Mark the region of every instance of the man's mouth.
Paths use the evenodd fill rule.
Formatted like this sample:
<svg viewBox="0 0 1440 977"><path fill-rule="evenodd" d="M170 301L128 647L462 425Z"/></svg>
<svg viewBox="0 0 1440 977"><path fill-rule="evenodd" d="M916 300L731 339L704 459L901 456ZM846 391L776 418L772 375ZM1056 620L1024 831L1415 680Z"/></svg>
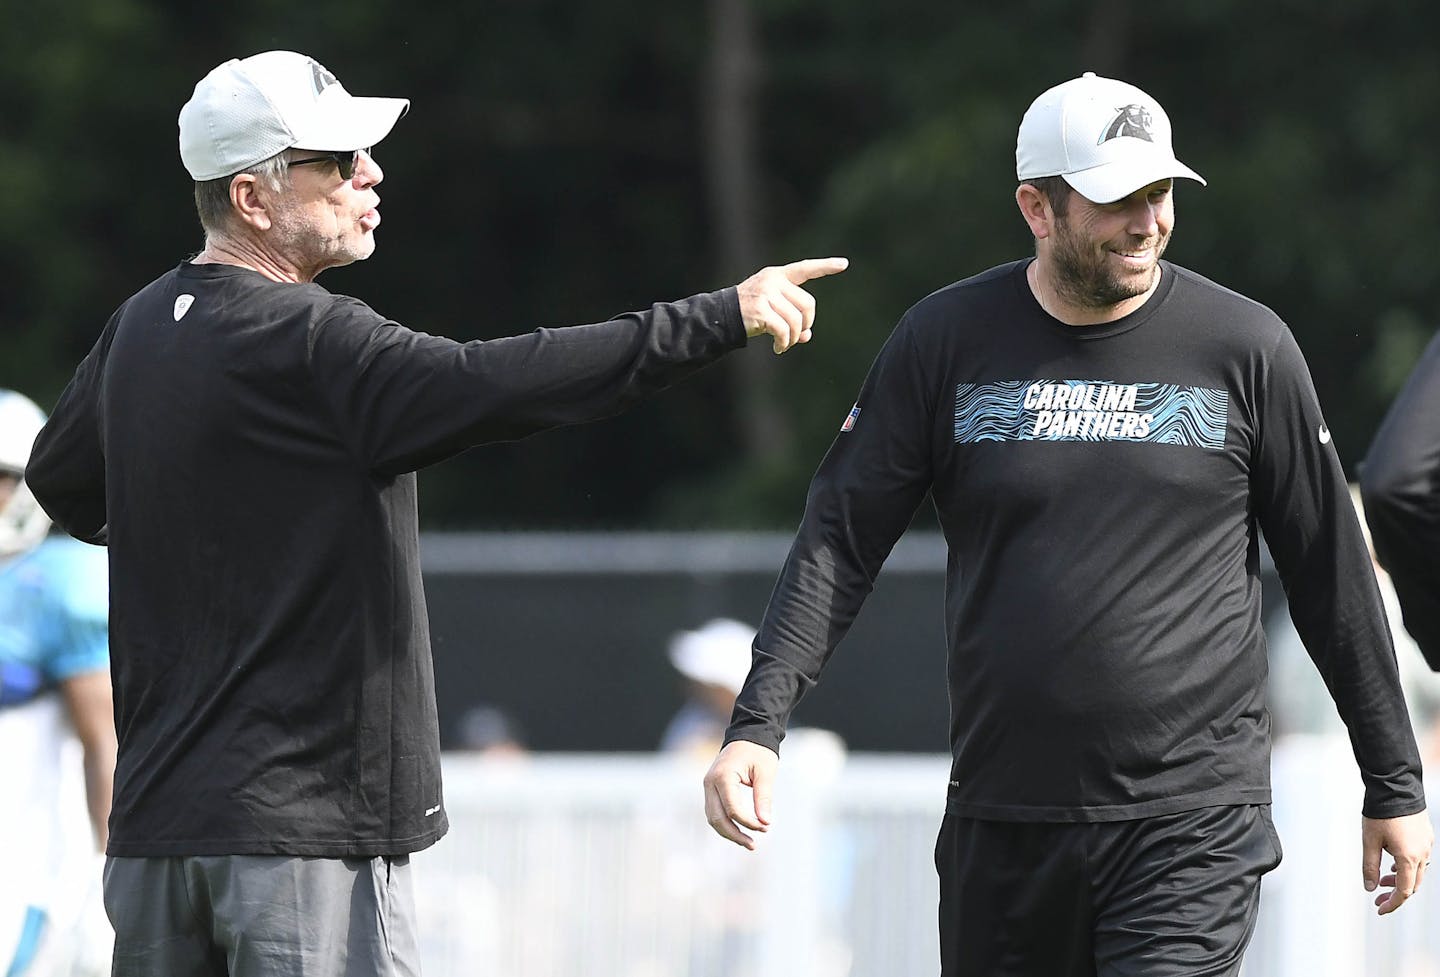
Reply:
<svg viewBox="0 0 1440 977"><path fill-rule="evenodd" d="M1142 265L1153 261L1156 251L1154 245L1148 247L1125 249L1112 249L1112 253L1121 259L1125 264Z"/></svg>

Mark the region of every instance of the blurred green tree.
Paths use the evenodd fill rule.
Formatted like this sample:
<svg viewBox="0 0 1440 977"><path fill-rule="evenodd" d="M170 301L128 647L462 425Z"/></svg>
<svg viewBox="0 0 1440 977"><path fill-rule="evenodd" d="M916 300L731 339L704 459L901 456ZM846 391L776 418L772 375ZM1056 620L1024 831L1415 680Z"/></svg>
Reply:
<svg viewBox="0 0 1440 977"><path fill-rule="evenodd" d="M735 281L756 266L810 254L848 254L852 270L816 286L821 308L816 342L777 361L760 344L616 420L471 452L424 473L423 517L429 527L793 526L808 478L849 407L872 357L903 310L928 292L1032 248L1012 201L1014 130L1023 109L1043 88L1088 69L1129 79L1157 95L1173 116L1178 153L1211 181L1208 189L1181 187L1172 259L1271 306L1290 323L1307 355L1343 459L1352 467L1436 320L1440 187L1440 67L1428 38L1440 13L1400 0L1145 5L1027 0L997 7L849 0L714 0L688 6L641 0L625 6L545 0L490 0L428 15L390 0L171 7L151 0L78 0L55 9L5 0L0 52L0 382L51 403L117 303L201 244L174 144L174 116L196 79L220 60L278 46L310 52L334 69L353 92L409 95L414 107L381 150L386 220L376 258L323 279L412 327L467 340L594 318Z"/></svg>

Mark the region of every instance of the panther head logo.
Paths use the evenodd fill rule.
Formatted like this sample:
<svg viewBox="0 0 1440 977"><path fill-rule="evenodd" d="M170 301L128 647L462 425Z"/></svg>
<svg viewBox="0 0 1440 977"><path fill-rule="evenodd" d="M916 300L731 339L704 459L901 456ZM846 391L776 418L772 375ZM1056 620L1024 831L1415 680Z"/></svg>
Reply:
<svg viewBox="0 0 1440 977"><path fill-rule="evenodd" d="M1130 104L1116 109L1117 114L1107 126L1097 144L1101 144L1118 137L1133 137L1153 143L1151 128L1154 122L1151 113L1145 106L1138 104Z"/></svg>
<svg viewBox="0 0 1440 977"><path fill-rule="evenodd" d="M315 94L320 95L324 90L338 82L336 76L317 62L311 60L310 65L312 76L312 82Z"/></svg>

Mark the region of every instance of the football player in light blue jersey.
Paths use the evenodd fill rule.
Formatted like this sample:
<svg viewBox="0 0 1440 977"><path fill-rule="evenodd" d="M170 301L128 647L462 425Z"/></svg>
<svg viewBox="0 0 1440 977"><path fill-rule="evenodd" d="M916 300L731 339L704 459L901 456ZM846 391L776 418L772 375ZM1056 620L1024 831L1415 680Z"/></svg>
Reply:
<svg viewBox="0 0 1440 977"><path fill-rule="evenodd" d="M6 884L0 887L0 976L46 977L109 972L109 945L97 894L115 760L115 736L108 664L108 587L106 551L59 536L47 538L49 522L22 479L30 447L45 417L36 405L17 393L0 390L0 835L10 843Z"/></svg>

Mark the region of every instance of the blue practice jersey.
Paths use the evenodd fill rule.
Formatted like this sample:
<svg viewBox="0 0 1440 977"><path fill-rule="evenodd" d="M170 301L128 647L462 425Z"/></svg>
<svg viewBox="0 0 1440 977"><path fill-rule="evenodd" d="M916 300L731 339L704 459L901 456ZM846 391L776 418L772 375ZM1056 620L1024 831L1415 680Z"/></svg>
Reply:
<svg viewBox="0 0 1440 977"><path fill-rule="evenodd" d="M108 668L108 574L106 550L54 535L29 552L0 563L0 708L25 702L76 674Z"/></svg>

